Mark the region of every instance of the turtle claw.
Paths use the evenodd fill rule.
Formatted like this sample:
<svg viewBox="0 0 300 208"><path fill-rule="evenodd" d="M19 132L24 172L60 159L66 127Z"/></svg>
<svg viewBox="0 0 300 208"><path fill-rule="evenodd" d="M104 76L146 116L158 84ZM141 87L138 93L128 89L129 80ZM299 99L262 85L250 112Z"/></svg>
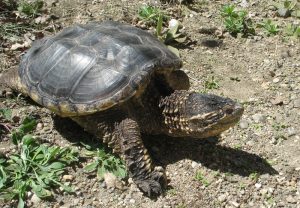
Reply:
<svg viewBox="0 0 300 208"><path fill-rule="evenodd" d="M155 167L155 169L143 180L140 179L135 181L135 182L137 185L141 190L143 192L149 197L152 198L161 195L167 184L167 179L163 168L158 166L159 167Z"/></svg>

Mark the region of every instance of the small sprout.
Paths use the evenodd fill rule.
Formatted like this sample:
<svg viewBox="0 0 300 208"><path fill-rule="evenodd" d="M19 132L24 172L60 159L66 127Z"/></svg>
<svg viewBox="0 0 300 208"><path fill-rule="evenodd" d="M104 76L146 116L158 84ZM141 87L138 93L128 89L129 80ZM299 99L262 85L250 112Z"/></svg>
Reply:
<svg viewBox="0 0 300 208"><path fill-rule="evenodd" d="M167 190L167 194L170 195L175 196L177 193L176 189L172 188Z"/></svg>
<svg viewBox="0 0 300 208"><path fill-rule="evenodd" d="M29 17L35 17L39 15L40 15L44 2L41 0L37 0L29 1L23 0L18 3L18 11L22 14Z"/></svg>
<svg viewBox="0 0 300 208"><path fill-rule="evenodd" d="M269 19L263 22L258 24L258 27L260 27L264 29L267 35L275 35L279 32L278 25L272 22L273 21Z"/></svg>
<svg viewBox="0 0 300 208"><path fill-rule="evenodd" d="M294 14L297 13L297 1L286 0L281 3L274 3L273 5L277 10L277 15L280 17L290 17L293 13L293 16L295 16Z"/></svg>
<svg viewBox="0 0 300 208"><path fill-rule="evenodd" d="M199 181L206 187L210 185L210 183L199 170L196 174L195 179Z"/></svg>
<svg viewBox="0 0 300 208"><path fill-rule="evenodd" d="M2 117L6 120L10 121L12 117L12 110L10 109L4 108L0 108L0 119Z"/></svg>
<svg viewBox="0 0 300 208"><path fill-rule="evenodd" d="M213 77L215 76L212 76L211 78L205 81L204 86L205 90L210 89L208 90L215 89L219 89L220 87L217 80Z"/></svg>
<svg viewBox="0 0 300 208"><path fill-rule="evenodd" d="M254 172L250 174L249 177L251 180L256 181L257 181L260 175L259 173L255 172Z"/></svg>
<svg viewBox="0 0 300 208"><path fill-rule="evenodd" d="M294 25L290 23L288 24L287 25L284 31L287 36L292 36L296 38L300 38L300 26Z"/></svg>
<svg viewBox="0 0 300 208"><path fill-rule="evenodd" d="M110 172L114 174L116 176L122 179L126 177L127 173L124 161L114 155L105 152L104 147L94 149L86 144L80 143L84 145L86 149L85 154L88 157L92 157L94 161L90 163L84 167L85 172L89 173L96 172L98 178L101 180L103 179L105 173Z"/></svg>
<svg viewBox="0 0 300 208"><path fill-rule="evenodd" d="M237 11L236 10L234 5L225 5L221 10L221 15L224 19L225 28L226 28L228 32L234 36L237 36L238 33L240 33L246 36L250 34L255 34L255 31L252 25L252 23L251 19L247 18L247 13L245 10Z"/></svg>
<svg viewBox="0 0 300 208"><path fill-rule="evenodd" d="M166 19L166 16L164 16L162 11L156 7L151 6L147 5L141 6L138 12L139 18L144 22L146 22L150 24L151 25L156 25L159 20L160 16L161 16L162 19Z"/></svg>

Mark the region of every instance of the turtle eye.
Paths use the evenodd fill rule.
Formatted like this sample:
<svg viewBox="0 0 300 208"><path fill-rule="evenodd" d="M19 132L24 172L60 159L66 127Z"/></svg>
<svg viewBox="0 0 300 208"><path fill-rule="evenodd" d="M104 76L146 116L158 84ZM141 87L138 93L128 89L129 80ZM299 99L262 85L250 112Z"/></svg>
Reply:
<svg viewBox="0 0 300 208"><path fill-rule="evenodd" d="M231 108L227 108L225 111L226 114L232 114L233 113L233 109Z"/></svg>

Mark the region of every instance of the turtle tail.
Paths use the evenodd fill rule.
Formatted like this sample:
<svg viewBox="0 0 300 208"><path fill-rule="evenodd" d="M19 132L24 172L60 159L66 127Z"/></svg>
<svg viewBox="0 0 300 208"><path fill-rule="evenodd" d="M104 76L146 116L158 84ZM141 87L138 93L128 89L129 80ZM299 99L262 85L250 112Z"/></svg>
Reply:
<svg viewBox="0 0 300 208"><path fill-rule="evenodd" d="M9 88L13 90L13 91L17 91L23 93L24 95L28 95L28 93L21 81L18 72L18 68L16 67L14 68L12 68L6 72L0 74L0 88Z"/></svg>

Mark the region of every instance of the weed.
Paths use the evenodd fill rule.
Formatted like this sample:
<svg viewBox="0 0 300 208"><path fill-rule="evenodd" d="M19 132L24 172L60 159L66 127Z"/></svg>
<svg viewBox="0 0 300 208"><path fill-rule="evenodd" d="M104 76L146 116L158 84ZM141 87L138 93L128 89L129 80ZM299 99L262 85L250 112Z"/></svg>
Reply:
<svg viewBox="0 0 300 208"><path fill-rule="evenodd" d="M246 185L245 184L241 182L240 184L239 182L239 189L241 189L241 190L246 188Z"/></svg>
<svg viewBox="0 0 300 208"><path fill-rule="evenodd" d="M175 196L177 193L176 189L172 188L167 190L167 194L170 195Z"/></svg>
<svg viewBox="0 0 300 208"><path fill-rule="evenodd" d="M10 121L12 116L12 110L7 108L0 108L0 117L2 117L6 120Z"/></svg>
<svg viewBox="0 0 300 208"><path fill-rule="evenodd" d="M294 25L290 23L288 24L287 25L284 31L287 36L292 36L296 38L300 38L300 26Z"/></svg>
<svg viewBox="0 0 300 208"><path fill-rule="evenodd" d="M214 89L219 89L220 87L219 82L218 84L218 80L215 79L213 75L211 78L206 80L204 84L205 92L208 88L209 90Z"/></svg>
<svg viewBox="0 0 300 208"><path fill-rule="evenodd" d="M19 2L18 3L18 8L17 8L20 13L25 16L30 17L34 17L38 16L41 12L44 2L42 0L38 0L30 1L23 0Z"/></svg>
<svg viewBox="0 0 300 208"><path fill-rule="evenodd" d="M147 5L141 6L138 12L139 18L144 22L146 22L150 24L151 25L156 25L159 20L159 18L166 20L167 18L163 13L161 10L156 7L151 6Z"/></svg>
<svg viewBox="0 0 300 208"><path fill-rule="evenodd" d="M287 128L288 126L282 123L275 122L277 123L272 124L273 129L277 131L280 131Z"/></svg>
<svg viewBox="0 0 300 208"><path fill-rule="evenodd" d="M166 25L166 21L170 18L159 9L155 7L149 6L143 6L138 10L139 17L142 21L156 27L155 36L161 41L168 46L169 49L178 56L179 56L179 51L170 44L174 44L172 43L180 44L186 42L186 35L179 30L183 27L182 26L178 20L174 19L170 20L167 28L164 28L164 25Z"/></svg>
<svg viewBox="0 0 300 208"><path fill-rule="evenodd" d="M0 35L3 39L10 40L17 40L25 33L33 29L30 26L23 23L18 24L16 23L8 22L6 23L0 24Z"/></svg>
<svg viewBox="0 0 300 208"><path fill-rule="evenodd" d="M195 179L199 181L206 187L210 185L210 183L199 170L196 174Z"/></svg>
<svg viewBox="0 0 300 208"><path fill-rule="evenodd" d="M238 33L240 33L246 36L250 34L255 34L255 31L252 25L252 23L251 19L247 18L247 13L245 10L237 11L236 10L234 5L225 5L221 10L221 15L224 19L225 28L229 31L228 32L234 36L237 36Z"/></svg>
<svg viewBox="0 0 300 208"><path fill-rule="evenodd" d="M77 160L77 153L68 148L62 148L54 145L50 146L36 142L35 137L30 134L36 126L36 121L29 117L23 121L21 126L12 132L12 141L17 147L17 153L12 154L7 157L1 156L0 159L0 198L7 200L17 199L19 208L26 206L24 201L27 192L31 190L34 193L40 198L48 198L52 196L51 188L58 187L62 187L65 191L70 192L72 191L71 187L65 185L60 182L60 178L66 167L68 165Z"/></svg>
<svg viewBox="0 0 300 208"><path fill-rule="evenodd" d="M254 172L250 174L249 177L251 180L256 181L257 181L260 175L259 173L255 172Z"/></svg>
<svg viewBox="0 0 300 208"><path fill-rule="evenodd" d="M278 25L272 22L273 21L269 19L263 22L258 24L257 26L263 28L265 31L267 35L275 35L279 32Z"/></svg>
<svg viewBox="0 0 300 208"><path fill-rule="evenodd" d="M278 2L273 3L273 5L277 10L277 15L281 17L288 17L292 15L297 17L297 15L299 12L297 5L297 1L285 0L283 2L277 3Z"/></svg>
<svg viewBox="0 0 300 208"><path fill-rule="evenodd" d="M110 172L114 174L116 176L120 178L124 178L128 175L127 174L125 166L124 161L114 155L106 153L104 147L94 149L88 145L82 143L82 145L84 145L87 150L86 149L85 154L87 157L91 157L95 160L94 161L85 166L84 169L87 173L96 172L99 179L101 180L106 172Z"/></svg>

